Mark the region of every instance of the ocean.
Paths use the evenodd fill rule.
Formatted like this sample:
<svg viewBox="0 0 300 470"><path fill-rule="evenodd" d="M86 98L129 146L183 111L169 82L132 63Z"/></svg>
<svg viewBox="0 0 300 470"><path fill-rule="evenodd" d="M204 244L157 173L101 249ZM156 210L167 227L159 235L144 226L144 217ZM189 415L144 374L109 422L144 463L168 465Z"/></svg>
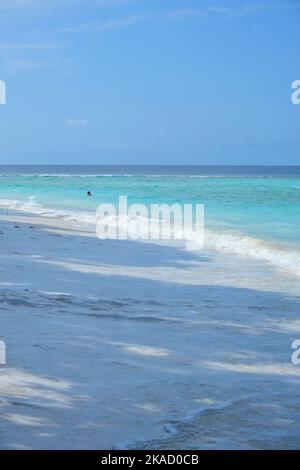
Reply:
<svg viewBox="0 0 300 470"><path fill-rule="evenodd" d="M300 264L300 167L139 167L1 166L0 171L1 264L0 293L1 299L0 332L7 345L8 365L2 369L0 387L4 419L1 428L1 448L14 448L199 449L300 449L299 379L300 369L291 359L295 352L294 343L300 336L300 309L299 286ZM205 207L205 245L202 250L188 250L183 243L139 243L135 241L97 240L89 230L99 203L117 202L120 195L128 196L129 202L156 203L203 203ZM88 226L84 231L69 220ZM28 214L39 217L21 217Z"/></svg>
<svg viewBox="0 0 300 470"><path fill-rule="evenodd" d="M204 204L205 210L206 243L208 247L235 252L247 256L263 259L300 275L300 167L232 166L61 166L0 166L0 205L2 209L13 210L50 217L57 217L88 223L94 220L96 209L100 203L117 203L120 195L127 196L129 203L142 203L148 205L155 203L193 203ZM93 198L86 197L87 191L92 191Z"/></svg>

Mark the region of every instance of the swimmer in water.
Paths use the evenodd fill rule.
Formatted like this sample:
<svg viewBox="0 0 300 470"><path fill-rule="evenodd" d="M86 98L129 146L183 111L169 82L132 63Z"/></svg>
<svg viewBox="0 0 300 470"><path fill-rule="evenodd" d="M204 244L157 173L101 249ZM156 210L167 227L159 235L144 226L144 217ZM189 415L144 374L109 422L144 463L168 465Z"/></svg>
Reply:
<svg viewBox="0 0 300 470"><path fill-rule="evenodd" d="M87 194L87 196L92 196L92 195L91 191L88 191Z"/></svg>

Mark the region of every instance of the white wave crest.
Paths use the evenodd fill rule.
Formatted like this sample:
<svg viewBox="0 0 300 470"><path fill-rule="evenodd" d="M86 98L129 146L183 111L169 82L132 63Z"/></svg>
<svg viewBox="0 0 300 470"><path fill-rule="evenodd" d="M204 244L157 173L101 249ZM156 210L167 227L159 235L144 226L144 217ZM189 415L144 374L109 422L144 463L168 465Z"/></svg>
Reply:
<svg viewBox="0 0 300 470"><path fill-rule="evenodd" d="M245 235L224 231L220 231L205 229L204 248L215 250L222 252L235 254L270 263L272 266L285 271L294 275L300 276L300 251L293 249L284 247L278 244L268 242ZM5 199L0 199L0 208L9 210L28 213L43 217L54 218L62 220L76 222L91 226L94 230L97 222L96 213L85 211L70 211L45 207L35 202L34 197L28 200L24 201ZM134 218L139 222L138 227L140 235L144 235L147 232L150 220L145 218L138 217ZM185 228L183 233L185 242L197 242L197 238L190 228ZM120 228L127 226L132 221L123 216L118 216L118 223ZM110 217L102 221L103 225L108 224L112 224L116 222L115 218Z"/></svg>

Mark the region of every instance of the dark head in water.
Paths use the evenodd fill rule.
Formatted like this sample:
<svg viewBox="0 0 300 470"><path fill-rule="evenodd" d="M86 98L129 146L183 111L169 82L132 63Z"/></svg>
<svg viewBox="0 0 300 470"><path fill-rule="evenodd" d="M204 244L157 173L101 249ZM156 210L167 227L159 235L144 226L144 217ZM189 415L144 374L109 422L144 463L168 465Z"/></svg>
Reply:
<svg viewBox="0 0 300 470"><path fill-rule="evenodd" d="M87 196L92 196L92 195L91 191L88 191L87 194Z"/></svg>

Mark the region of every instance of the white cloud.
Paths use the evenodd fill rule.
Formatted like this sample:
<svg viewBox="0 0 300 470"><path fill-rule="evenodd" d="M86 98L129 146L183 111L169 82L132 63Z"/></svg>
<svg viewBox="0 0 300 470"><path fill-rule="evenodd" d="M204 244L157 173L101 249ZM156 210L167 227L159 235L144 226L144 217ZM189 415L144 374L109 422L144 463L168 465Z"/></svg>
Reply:
<svg viewBox="0 0 300 470"><path fill-rule="evenodd" d="M150 20L159 19L165 20L170 19L182 20L188 18L196 17L207 18L216 17L225 18L231 18L244 15L249 14L255 11L257 7L250 5L235 8L216 5L199 9L195 8L183 8L175 10L160 12L156 11L143 14L130 14L130 15L105 21L97 21L79 24L63 28L62 31L67 33L78 32L88 32L108 30L115 30L135 25L141 22Z"/></svg>
<svg viewBox="0 0 300 470"><path fill-rule="evenodd" d="M87 119L81 118L68 117L66 120L66 126L71 127L87 127L88 125Z"/></svg>
<svg viewBox="0 0 300 470"><path fill-rule="evenodd" d="M231 18L236 16L240 16L248 14L252 12L256 9L255 5L245 5L241 7L229 7L218 5L214 5L216 6L212 6L199 9L190 8L186 8L174 10L169 12L168 16L172 18L180 20L189 17L207 17L218 16L224 18Z"/></svg>
<svg viewBox="0 0 300 470"><path fill-rule="evenodd" d="M132 14L125 17L113 19L113 20L98 22L85 23L69 27L63 28L63 32L85 32L107 30L114 30L135 25L140 22L153 18L154 14L152 13L150 14Z"/></svg>
<svg viewBox="0 0 300 470"><path fill-rule="evenodd" d="M41 6L41 0L0 0L0 9L5 10L14 10L20 8L27 8L33 6ZM50 4L54 2L51 0L48 3Z"/></svg>
<svg viewBox="0 0 300 470"><path fill-rule="evenodd" d="M22 42L16 43L18 42L12 42L8 43L0 43L0 52L4 51L5 52L13 51L42 50L55 48L60 46L59 44L50 42L42 42L36 43Z"/></svg>
<svg viewBox="0 0 300 470"><path fill-rule="evenodd" d="M0 0L0 10L4 10L11 11L21 9L26 9L30 7L41 8L46 8L58 6L69 6L73 7L75 3L77 5L81 4L86 5L87 3L102 6L109 6L120 5L130 3L137 0Z"/></svg>
<svg viewBox="0 0 300 470"><path fill-rule="evenodd" d="M7 72L26 72L48 68L57 68L61 69L63 67L69 66L72 62L69 60L63 60L41 59L32 60L28 59L24 59L16 59L6 60L3 64L1 70Z"/></svg>
<svg viewBox="0 0 300 470"><path fill-rule="evenodd" d="M48 57L48 51L60 47L60 44L52 42L0 42L1 71L10 72L14 72L35 70L52 67L65 67L70 65L71 61L64 58L60 59L52 56Z"/></svg>
<svg viewBox="0 0 300 470"><path fill-rule="evenodd" d="M199 9L186 8L182 9L179 9L172 11L169 12L168 16L175 19L183 19L187 17L204 16L207 14L205 10Z"/></svg>

